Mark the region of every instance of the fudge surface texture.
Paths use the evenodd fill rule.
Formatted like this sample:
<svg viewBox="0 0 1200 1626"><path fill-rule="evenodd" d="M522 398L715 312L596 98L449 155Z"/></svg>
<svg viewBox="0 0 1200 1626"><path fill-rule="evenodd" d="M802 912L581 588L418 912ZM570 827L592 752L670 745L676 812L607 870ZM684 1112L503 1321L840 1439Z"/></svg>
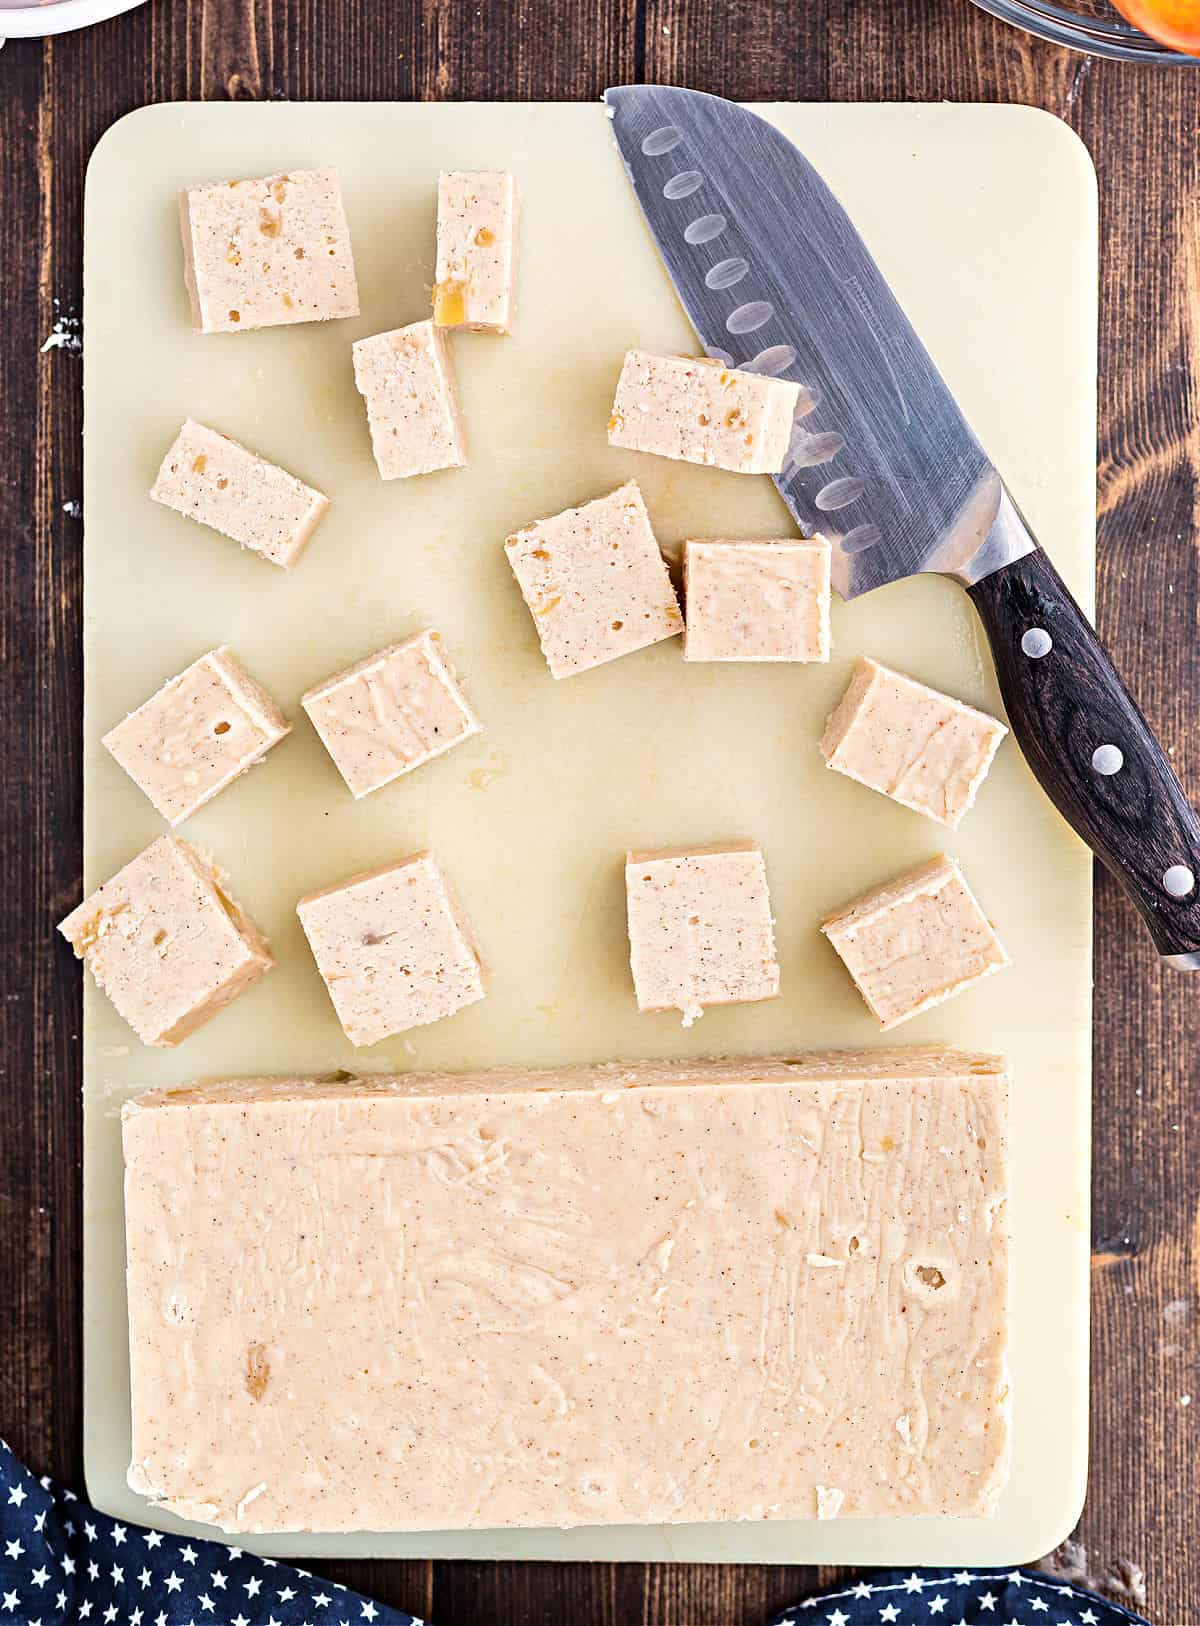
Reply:
<svg viewBox="0 0 1200 1626"><path fill-rule="evenodd" d="M416 1529L990 1513L1008 1472L1006 1082L1001 1058L942 1050L862 1053L370 1079L232 1081L145 1095L124 1108L134 1487L174 1511L237 1532Z"/></svg>
<svg viewBox="0 0 1200 1626"><path fill-rule="evenodd" d="M124 1020L145 1044L156 1046L177 1045L265 975L275 963L265 939L225 890L224 876L208 858L179 837L164 834L68 914L59 927Z"/></svg>
<svg viewBox="0 0 1200 1626"><path fill-rule="evenodd" d="M426 852L330 886L301 900L296 910L346 1036L357 1046L372 1044L390 1035L439 1020L485 997L483 969L476 943L443 869L431 853Z"/></svg>
<svg viewBox="0 0 1200 1626"><path fill-rule="evenodd" d="M684 553L686 624L683 647L684 658L690 661L743 661L826 662L830 652L830 545L823 537L809 540L752 541L698 540L686 542Z"/></svg>
<svg viewBox="0 0 1200 1626"><path fill-rule="evenodd" d="M615 396L608 434L610 445L741 473L778 473L784 467L800 385L760 374L731 369L707 358L652 354L640 349L626 353Z"/></svg>
<svg viewBox="0 0 1200 1626"><path fill-rule="evenodd" d="M101 742L172 826L178 826L246 770L289 733L291 726L267 692L247 673L226 645L201 656L108 732Z"/></svg>
<svg viewBox="0 0 1200 1626"><path fill-rule="evenodd" d="M372 446L379 473L385 481L466 466L466 447L453 368L444 334L430 319L356 341L353 348L355 384L365 401Z"/></svg>
<svg viewBox="0 0 1200 1626"><path fill-rule="evenodd" d="M191 187L181 193L180 210L185 276L195 330L202 333L233 332L269 326L358 316L359 304L353 257L337 171L327 168Z"/></svg>
<svg viewBox="0 0 1200 1626"><path fill-rule="evenodd" d="M516 270L518 198L513 175L502 172L454 172L443 172L439 179L437 216L434 321L440 327L461 327L482 332L507 335L512 327Z"/></svg>
<svg viewBox="0 0 1200 1626"><path fill-rule="evenodd" d="M871 1010L885 1031L927 1010L1012 963L992 925L969 888L956 861L944 854L861 896L824 921L821 928L842 959Z"/></svg>
<svg viewBox="0 0 1200 1626"><path fill-rule="evenodd" d="M765 864L761 849L749 842L708 848L653 853L629 852L626 863L627 918L632 970L639 1009L648 1012L676 1009L682 1013L684 1026L691 1026L706 1006L774 999L780 992L780 982Z"/></svg>
<svg viewBox="0 0 1200 1626"><path fill-rule="evenodd" d="M850 685L827 723L820 745L828 766L949 827L956 828L973 804L1007 728L993 717L865 657L858 660Z"/></svg>
<svg viewBox="0 0 1200 1626"><path fill-rule="evenodd" d="M505 544L508 559L533 619L549 670L555 679L568 677L679 634L685 625L665 561L659 548L641 492L635 482L629 482L605 496L537 522L509 537Z"/></svg>
<svg viewBox="0 0 1200 1626"><path fill-rule="evenodd" d="M230 438L188 418L163 461L150 494L155 501L220 532L284 569L294 566L330 503L327 497Z"/></svg>
<svg viewBox="0 0 1200 1626"><path fill-rule="evenodd" d="M460 688L439 632L430 628L408 640L382 649L306 692L301 703L352 794L357 800L441 754L481 730L481 724Z"/></svg>

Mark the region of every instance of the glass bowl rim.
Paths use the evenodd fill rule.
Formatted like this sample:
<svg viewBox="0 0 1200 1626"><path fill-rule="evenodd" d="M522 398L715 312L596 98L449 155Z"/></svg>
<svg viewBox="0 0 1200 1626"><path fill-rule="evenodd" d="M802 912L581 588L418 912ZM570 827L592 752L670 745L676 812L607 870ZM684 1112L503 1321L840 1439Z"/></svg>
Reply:
<svg viewBox="0 0 1200 1626"><path fill-rule="evenodd" d="M1091 54L1125 61L1151 63L1173 67L1200 66L1200 59L1171 49L1153 40L1130 25L1115 20L1109 24L1101 19L1087 19L1049 0L973 0L977 6L994 16L1050 42Z"/></svg>

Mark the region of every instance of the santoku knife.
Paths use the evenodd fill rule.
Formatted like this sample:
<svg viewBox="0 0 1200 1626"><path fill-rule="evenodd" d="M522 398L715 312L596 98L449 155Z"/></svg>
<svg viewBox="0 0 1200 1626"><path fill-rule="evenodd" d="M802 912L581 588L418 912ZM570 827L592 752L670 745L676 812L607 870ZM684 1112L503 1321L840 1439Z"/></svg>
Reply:
<svg viewBox="0 0 1200 1626"><path fill-rule="evenodd" d="M773 126L741 106L699 92L656 85L608 89L603 100L636 197L689 319L709 355L801 383L801 404L788 460L775 482L804 535L819 531L833 541L834 584L845 599L922 571L949 575L965 586L985 625L1013 731L1047 795L1127 890L1169 965L1200 970L1200 821L1163 751L1087 620L1036 541L841 205L805 158Z"/></svg>

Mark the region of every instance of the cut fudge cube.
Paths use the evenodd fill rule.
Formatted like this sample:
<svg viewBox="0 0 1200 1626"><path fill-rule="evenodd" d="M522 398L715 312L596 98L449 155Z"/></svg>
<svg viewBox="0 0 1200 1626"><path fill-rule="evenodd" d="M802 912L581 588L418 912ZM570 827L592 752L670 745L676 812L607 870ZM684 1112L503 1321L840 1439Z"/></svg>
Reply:
<svg viewBox="0 0 1200 1626"><path fill-rule="evenodd" d="M444 335L430 319L357 341L353 348L355 383L365 400L373 451L381 477L387 481L466 465L466 449L453 370Z"/></svg>
<svg viewBox="0 0 1200 1626"><path fill-rule="evenodd" d="M538 522L508 538L504 547L531 615L550 671L555 678L565 678L679 634L684 620L638 485L632 481L605 496Z"/></svg>
<svg viewBox="0 0 1200 1626"><path fill-rule="evenodd" d="M320 519L329 507L329 498L234 440L188 418L163 461L149 496L155 501L221 533L284 569L291 568L298 560Z"/></svg>
<svg viewBox="0 0 1200 1626"><path fill-rule="evenodd" d="M270 326L357 316L359 304L353 257L336 168L326 168L190 187L181 194L180 207L185 277L195 330L202 333L234 332Z"/></svg>
<svg viewBox="0 0 1200 1626"><path fill-rule="evenodd" d="M67 916L59 928L127 1024L146 1045L169 1047L179 1044L270 971L275 963L266 940L227 893L221 871L205 856L179 837L166 835L157 839Z"/></svg>
<svg viewBox="0 0 1200 1626"><path fill-rule="evenodd" d="M512 174L496 172L442 172L439 181L436 238L436 285L434 291L434 322L440 327L461 328L504 335L512 330L516 260L517 189Z"/></svg>
<svg viewBox="0 0 1200 1626"><path fill-rule="evenodd" d="M456 1529L797 1519L991 1515L1010 1468L1007 1086L1002 1058L943 1049L878 1047L868 1051L456 1073L214 1080L144 1093L123 1108L134 1484L173 1512L236 1532ZM373 1440L392 1442L404 1464L363 1468L367 1420Z"/></svg>
<svg viewBox="0 0 1200 1626"><path fill-rule="evenodd" d="M800 385L777 378L728 368L717 361L632 350L626 354L616 392L608 432L610 445L742 473L776 473L782 470L791 436Z"/></svg>
<svg viewBox="0 0 1200 1626"><path fill-rule="evenodd" d="M480 732L482 726L460 688L438 632L429 629L408 640L380 650L306 692L301 703L354 797L359 799Z"/></svg>
<svg viewBox="0 0 1200 1626"><path fill-rule="evenodd" d="M881 1028L886 1031L958 994L1011 962L991 923L984 914L953 859L943 855L859 897L823 922L821 928L846 966Z"/></svg>
<svg viewBox="0 0 1200 1626"><path fill-rule="evenodd" d="M291 725L265 690L247 673L226 645L200 657L106 734L101 742L172 826L178 826L264 755L290 732Z"/></svg>
<svg viewBox="0 0 1200 1626"><path fill-rule="evenodd" d="M687 541L684 556L686 624L683 649L684 658L691 661L759 661L826 662L830 655L830 545L823 537L810 540L750 541Z"/></svg>
<svg viewBox="0 0 1200 1626"><path fill-rule="evenodd" d="M423 852L392 865L359 875L308 896L297 905L297 913L347 1039L356 1046L371 1045L391 1035L440 1020L486 997L479 951L442 868L431 853Z"/></svg>
<svg viewBox="0 0 1200 1626"><path fill-rule="evenodd" d="M995 718L865 657L859 659L850 686L827 722L820 746L828 766L951 828L956 828L974 801L1007 728Z"/></svg>
<svg viewBox="0 0 1200 1626"><path fill-rule="evenodd" d="M676 1009L682 1013L685 1028L702 1015L704 1006L762 1001L779 995L779 975L765 865L761 849L747 842L691 851L628 854L626 865L627 914L633 976L639 1010L649 1012Z"/></svg>

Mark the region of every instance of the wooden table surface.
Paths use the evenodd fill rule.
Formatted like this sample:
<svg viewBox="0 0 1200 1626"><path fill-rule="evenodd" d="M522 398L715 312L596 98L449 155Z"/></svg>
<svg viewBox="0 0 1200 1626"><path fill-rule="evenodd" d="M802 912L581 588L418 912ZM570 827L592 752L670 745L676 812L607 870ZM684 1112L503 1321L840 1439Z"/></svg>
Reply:
<svg viewBox="0 0 1200 1626"><path fill-rule="evenodd" d="M1200 69L1156 70L1092 61L1030 40L957 0L558 0L554 7L503 0L157 0L95 29L43 42L10 41L0 54L0 861L0 1329L0 1431L31 1465L80 1486L80 972L51 933L80 892L81 365L75 346L41 347L80 310L82 178L93 143L117 117L146 102L176 98L412 99L593 98L610 82L659 79L740 98L1013 101L1036 104L1067 119L1089 145L1099 170L1102 233L1098 479L1100 625L1191 790L1200 795L1200 659L1195 528L1200 502ZM1097 1574L1142 1566L1157 1626L1196 1626L1200 1616L1200 1162L1189 1124L1189 1079L1200 1038L1200 981L1160 969L1129 907L1101 874L1097 896L1092 1465L1088 1503L1078 1534ZM446 1626L500 1622L694 1626L758 1622L816 1581L803 1569L379 1563L328 1567L328 1573Z"/></svg>

